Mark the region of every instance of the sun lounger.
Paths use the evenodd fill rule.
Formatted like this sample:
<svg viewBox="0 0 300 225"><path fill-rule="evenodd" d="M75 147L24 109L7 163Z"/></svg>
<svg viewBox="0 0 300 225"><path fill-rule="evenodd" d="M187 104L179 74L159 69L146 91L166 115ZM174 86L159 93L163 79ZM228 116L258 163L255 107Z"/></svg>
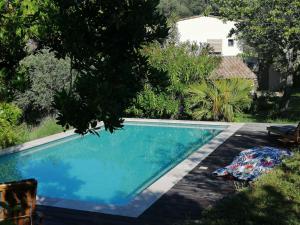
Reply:
<svg viewBox="0 0 300 225"><path fill-rule="evenodd" d="M5 183L0 184L0 221L5 221L10 222L17 225L42 225L42 219L41 215L37 215L35 208L36 208L36 203L37 181L34 179L24 180L15 182Z"/></svg>
<svg viewBox="0 0 300 225"><path fill-rule="evenodd" d="M268 133L270 135L272 133L282 136L283 138L297 143L300 144L300 124L299 122L298 126L293 126L289 125L283 126L273 126L267 127Z"/></svg>

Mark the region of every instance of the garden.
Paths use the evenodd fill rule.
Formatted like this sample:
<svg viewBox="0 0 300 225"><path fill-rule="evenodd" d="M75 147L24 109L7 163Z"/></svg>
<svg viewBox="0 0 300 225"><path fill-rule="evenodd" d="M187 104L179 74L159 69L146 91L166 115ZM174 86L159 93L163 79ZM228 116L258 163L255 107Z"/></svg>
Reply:
<svg viewBox="0 0 300 225"><path fill-rule="evenodd" d="M300 43L299 38L299 1L279 1L270 9L270 1L247 1L231 0L225 1L215 0L210 4L206 1L202 1L198 4L194 1L139 1L89 1L71 1L49 0L43 1L0 1L0 150L71 129L82 136L88 133L97 134L97 121L103 121L104 129L112 133L123 126L124 118L138 118L251 123L251 122L293 124L300 122L300 115L299 60ZM199 221L186 219L186 224L195 225L231 225L245 224L250 225L267 224L300 225L300 177L299 168L300 153L298 147L292 147L293 157L283 160L282 164L267 174L262 175L258 180L237 188L236 193L221 200L203 212ZM245 53L242 57L256 57L260 68L274 65L285 77L286 82L280 93L262 90L258 84L252 80L240 78L214 78L213 73L220 65L222 58L212 53L209 45L190 42L179 43L174 22L181 17L207 13L217 14L220 18L239 21L234 32L245 44ZM264 74L257 70L259 80Z"/></svg>
<svg viewBox="0 0 300 225"><path fill-rule="evenodd" d="M152 118L190 120L239 122L262 122L295 123L299 120L299 93L295 90L288 111L279 114L280 98L269 95L263 95L257 98L252 94L257 90L253 81L238 78L228 79L215 79L211 77L212 72L217 68L220 62L220 58L209 54L208 46L199 46L192 43L175 44L171 42L162 45L158 42L144 47L141 51L158 75L156 81L159 85L152 84L146 80L142 89L132 101L124 113L123 117ZM57 92L71 87L71 58L57 58L54 51L47 48L30 54L20 61L17 71L18 75L23 81L21 88L15 88L14 93L1 103L1 132L0 144L2 148L61 132L65 129L56 124L56 110L53 104L54 97ZM76 71L72 71L72 76L76 78ZM8 91L3 87L3 94Z"/></svg>
<svg viewBox="0 0 300 225"><path fill-rule="evenodd" d="M1 40L0 70L1 128L0 146L3 148L55 133L73 127L80 133L92 132L97 120L102 120L110 131L121 127L122 117L159 118L168 119L240 122L263 122L296 123L299 119L299 87L295 86L293 90L284 92L289 94L279 97L271 92L256 92L260 87L247 79L213 79L212 74L220 63L220 58L211 54L210 46L204 44L200 45L193 43L178 43L178 34L174 23L183 10L176 1L169 5L161 0L157 10L147 11L152 18L149 22L153 28L153 32L148 33L141 28L148 18L147 15L140 15L143 19L138 22L129 20L117 31L124 34L124 30L139 29L144 33L128 33L120 40L117 35L112 36L116 23L108 31L103 23L95 24L94 29L85 30L85 20L77 21L74 15L82 13L92 15L91 7L75 9L58 1L47 1L42 4L35 4L24 1L6 4L5 1L0 5L2 12L0 36ZM270 56L264 53L268 50L262 46L252 47L249 41L246 45L245 55L255 55L263 63L268 61ZM279 50L273 58L274 64L281 68L283 74L295 74L297 62L293 70L281 66L285 60ZM183 6L189 9L189 14L194 14L202 8L212 9L202 2L197 5L192 1L185 1ZM223 17L229 17L226 6L215 0L213 7ZM246 41L254 34L245 30L240 38ZM111 51L112 44L124 50L124 55ZM97 26L102 28L105 35L100 40ZM129 46L124 45L125 39L137 40ZM143 7L156 8L158 4L154 2ZM111 14L102 14L106 22ZM71 30L72 24L81 29ZM286 105L282 111L283 102L290 102ZM126 10L124 4L119 12ZM117 81L120 85L110 85ZM84 41L82 36L90 38ZM239 8L241 15L244 9ZM15 6L21 10L13 10ZM85 76L89 73L94 76ZM166 15L167 19L159 13ZM106 61L110 63L97 63ZM86 51L80 52L80 48ZM93 21L93 17L88 18Z"/></svg>
<svg viewBox="0 0 300 225"><path fill-rule="evenodd" d="M142 49L142 54L147 57L151 66L163 76L157 78L159 83L164 85L155 86L145 80L143 88L127 109L124 115L126 117L199 120L222 121L235 121L236 115L250 109L252 102L251 92L254 88L253 82L241 79L214 79L210 78L212 71L218 66L220 58L208 54L207 48L187 43L176 45L171 43L163 46L157 42ZM56 58L55 53L49 49L44 49L28 56L20 61L17 72L26 82L22 90L16 90L9 103L1 103L3 130L0 143L2 148L59 132L63 129L56 125L55 116L56 111L52 103L56 92L70 87L71 83L70 66L70 58L60 59Z"/></svg>

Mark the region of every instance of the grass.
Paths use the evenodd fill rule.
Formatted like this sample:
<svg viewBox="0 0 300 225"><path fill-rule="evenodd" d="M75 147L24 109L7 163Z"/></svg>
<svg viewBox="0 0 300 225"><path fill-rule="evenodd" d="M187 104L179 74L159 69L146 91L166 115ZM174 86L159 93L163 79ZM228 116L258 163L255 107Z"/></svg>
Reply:
<svg viewBox="0 0 300 225"><path fill-rule="evenodd" d="M290 123L295 124L300 121L300 90L295 90L291 97L289 106L286 112L280 114L280 110L278 104L280 101L280 97L267 97L256 102L255 106L256 110L252 110L252 113L242 113L236 116L235 121L238 122L256 122L279 123L283 123L285 124Z"/></svg>
<svg viewBox="0 0 300 225"><path fill-rule="evenodd" d="M55 119L52 117L47 117L37 126L31 127L33 126L22 125L23 135L22 133L23 138L22 138L21 142L24 142L33 140L51 135L58 133L65 131L64 130L61 126L56 124L56 119Z"/></svg>
<svg viewBox="0 0 300 225"><path fill-rule="evenodd" d="M255 122L262 123L267 123L286 124L295 124L299 122L300 120L300 118L296 119L298 118L279 117L275 117L269 116L265 114L257 114L245 113L241 113L235 117L235 122L252 123L257 123Z"/></svg>
<svg viewBox="0 0 300 225"><path fill-rule="evenodd" d="M201 221L187 223L190 225L243 225L300 225L300 154L298 151L291 159L284 160L283 164L275 169L270 173L263 176L249 187L243 189L235 195L226 198L219 202L215 207L208 210L203 213L203 218Z"/></svg>

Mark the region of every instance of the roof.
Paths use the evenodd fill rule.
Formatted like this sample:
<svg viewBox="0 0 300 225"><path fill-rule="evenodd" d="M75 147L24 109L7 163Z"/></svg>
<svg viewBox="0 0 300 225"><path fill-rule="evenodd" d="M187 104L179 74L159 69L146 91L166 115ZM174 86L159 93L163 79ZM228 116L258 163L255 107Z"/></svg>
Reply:
<svg viewBox="0 0 300 225"><path fill-rule="evenodd" d="M229 20L226 18L216 15L194 15L196 16L192 16L178 19L176 23L178 23L184 21L202 18L204 18L217 19L223 22L224 23L226 23L231 22L236 23L242 20Z"/></svg>
<svg viewBox="0 0 300 225"><path fill-rule="evenodd" d="M217 69L214 70L212 74L212 78L222 78L226 79L233 78L240 78L256 80L257 78L256 74L253 72L251 70L243 61L240 57L234 56L223 56L220 64Z"/></svg>
<svg viewBox="0 0 300 225"><path fill-rule="evenodd" d="M218 17L220 16L210 15L205 16L207 15L196 15L194 16L193 16L182 18L179 19L178 22L180 21L191 20L189 19L204 18L214 18L222 20L224 18Z"/></svg>

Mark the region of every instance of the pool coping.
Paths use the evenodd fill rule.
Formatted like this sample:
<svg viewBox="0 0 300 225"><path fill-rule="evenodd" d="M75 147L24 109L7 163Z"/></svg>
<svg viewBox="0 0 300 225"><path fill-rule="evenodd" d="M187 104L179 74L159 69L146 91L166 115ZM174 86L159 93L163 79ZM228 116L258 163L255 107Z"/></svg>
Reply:
<svg viewBox="0 0 300 225"><path fill-rule="evenodd" d="M223 143L245 124L243 123L232 123L218 122L196 121L171 120L149 119L143 119L125 118L125 122L143 122L184 124L203 125L224 125L228 127L207 143L198 149L188 157L174 167L140 193L131 201L127 205L99 204L81 201L60 199L58 198L52 198L40 196L37 197L37 204L41 205L78 210L102 213L107 214L130 217L138 217L150 207L154 203L200 163L218 147ZM10 154L22 151L57 140L68 137L74 134L74 130L70 130L63 133L53 135L22 144L22 145L15 146L5 149L3 149L0 155ZM104 124L99 123L99 127Z"/></svg>

